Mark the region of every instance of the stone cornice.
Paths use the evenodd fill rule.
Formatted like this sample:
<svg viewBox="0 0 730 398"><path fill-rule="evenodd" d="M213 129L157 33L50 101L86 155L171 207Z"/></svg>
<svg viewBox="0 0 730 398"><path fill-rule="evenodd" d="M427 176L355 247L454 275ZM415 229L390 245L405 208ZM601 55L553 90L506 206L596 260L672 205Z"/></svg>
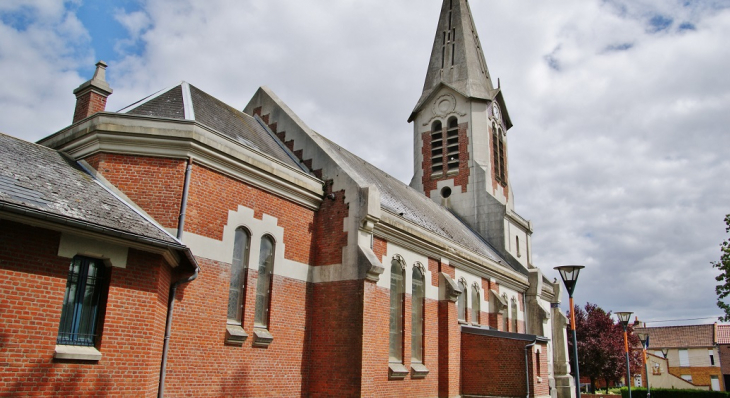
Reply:
<svg viewBox="0 0 730 398"><path fill-rule="evenodd" d="M323 193L321 180L302 171L293 168L272 157L257 151L194 121L158 118L114 113L99 113L38 142L64 152L77 160L101 152L108 153L186 159L192 157L195 163L215 170L313 210L318 209L322 200Z"/></svg>
<svg viewBox="0 0 730 398"><path fill-rule="evenodd" d="M418 252L432 258L447 258L451 264L480 277L497 279L500 284L517 291L525 291L529 285L527 277L513 270L509 269L507 264L502 264L488 258L476 255L469 250L452 241L445 239L403 219L390 212L383 210L381 220L374 227L374 235L393 243Z"/></svg>

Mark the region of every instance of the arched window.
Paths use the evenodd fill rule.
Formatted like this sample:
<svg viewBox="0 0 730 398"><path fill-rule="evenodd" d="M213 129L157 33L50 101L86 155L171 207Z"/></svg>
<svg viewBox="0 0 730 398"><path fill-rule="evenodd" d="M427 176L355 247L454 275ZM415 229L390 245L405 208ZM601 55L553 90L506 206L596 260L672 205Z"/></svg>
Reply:
<svg viewBox="0 0 730 398"><path fill-rule="evenodd" d="M423 266L417 263L413 268L412 277L412 334L411 338L412 346L412 357L411 362L416 363L423 363L423 348L424 320L425 288L425 276Z"/></svg>
<svg viewBox="0 0 730 398"><path fill-rule="evenodd" d="M442 124L440 121L436 121L432 124L431 135L431 160L432 174L439 174L443 172L444 164L443 166L444 145Z"/></svg>
<svg viewBox="0 0 730 398"><path fill-rule="evenodd" d="M516 333L518 332L518 316L517 301L513 296L511 304L512 319L512 331Z"/></svg>
<svg viewBox="0 0 730 398"><path fill-rule="evenodd" d="M447 166L447 172L458 171L459 165L459 132L458 121L456 117L452 117L448 119L447 140L447 160L446 158Z"/></svg>
<svg viewBox="0 0 730 398"><path fill-rule="evenodd" d="M264 328L268 328L269 324L269 318L272 282L273 278L273 273L275 246L274 239L267 235L262 237L259 256L258 276L256 296L255 313L254 326Z"/></svg>
<svg viewBox="0 0 730 398"><path fill-rule="evenodd" d="M404 304L405 278L405 263L401 257L397 256L391 263L390 304L390 325L389 336L390 348L389 361L395 363L403 363L403 358Z"/></svg>
<svg viewBox="0 0 730 398"><path fill-rule="evenodd" d="M480 288L478 284L474 283L472 287L473 292L472 293L472 323L477 325L480 324L480 316L481 312L480 305L481 307L480 294Z"/></svg>
<svg viewBox="0 0 730 398"><path fill-rule="evenodd" d="M458 315L458 319L461 321L466 321L467 307L467 296L468 294L466 282L463 278L459 282L459 286L462 292L458 299L457 303Z"/></svg>
<svg viewBox="0 0 730 398"><path fill-rule="evenodd" d="M227 316L229 324L234 324L241 325L243 309L245 298L245 292L247 268L250 238L249 232L241 226L235 230L233 257L231 265L231 273L229 289L228 310Z"/></svg>
<svg viewBox="0 0 730 398"><path fill-rule="evenodd" d="M504 142L501 130L495 123L492 126L493 133L492 140L494 177L501 185L506 186L506 172L505 157Z"/></svg>

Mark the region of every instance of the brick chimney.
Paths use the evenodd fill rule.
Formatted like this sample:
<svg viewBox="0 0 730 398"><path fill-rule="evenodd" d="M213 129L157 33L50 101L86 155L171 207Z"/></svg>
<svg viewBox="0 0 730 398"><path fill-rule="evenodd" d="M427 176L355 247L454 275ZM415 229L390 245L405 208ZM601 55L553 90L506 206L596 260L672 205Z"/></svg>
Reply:
<svg viewBox="0 0 730 398"><path fill-rule="evenodd" d="M99 61L96 65L96 70L92 79L82 84L73 91L77 98L73 120L73 124L98 112L104 112L107 98L113 91L106 81L105 75L107 64L103 61Z"/></svg>

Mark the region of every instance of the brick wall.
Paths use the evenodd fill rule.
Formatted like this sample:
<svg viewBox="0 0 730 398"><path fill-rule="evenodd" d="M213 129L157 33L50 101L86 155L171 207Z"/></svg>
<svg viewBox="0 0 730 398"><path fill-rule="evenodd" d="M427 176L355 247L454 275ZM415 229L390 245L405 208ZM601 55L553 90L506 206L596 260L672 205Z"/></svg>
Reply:
<svg viewBox="0 0 730 398"><path fill-rule="evenodd" d="M127 269L112 268L101 341L99 349L103 357L97 362L58 360L53 359L70 259L57 257L60 233L0 220L0 313L2 317L0 330L0 396L29 396L68 395L88 397L141 396L156 397L165 321L167 293L170 279L170 269L159 256L129 249Z"/></svg>
<svg viewBox="0 0 730 398"><path fill-rule="evenodd" d="M473 334L464 331L461 335L462 375L462 394L466 395L487 396L503 396L507 397L526 396L526 387L525 346L531 342L520 340ZM548 352L546 343L541 343L541 352L539 356L539 366L537 360L538 356L533 349L528 350L528 367L530 371L530 397L549 395L548 371L547 358Z"/></svg>
<svg viewBox="0 0 730 398"><path fill-rule="evenodd" d="M383 239L378 237L373 237L373 251L379 261L382 263L385 261L385 257L387 253L387 241Z"/></svg>
<svg viewBox="0 0 730 398"><path fill-rule="evenodd" d="M314 242L314 258L313 265L325 265L340 264L342 261L342 250L347 244L347 233L344 229L344 219L349 215L349 206L345 201L345 194L344 190L337 192L332 192L332 182L326 183L325 195L325 199L315 217L314 226L315 235L317 238ZM335 199L330 199L328 195L334 195Z"/></svg>
<svg viewBox="0 0 730 398"><path fill-rule="evenodd" d="M469 158L468 145L468 137L467 133L468 127L468 123L461 123L459 126L458 138L459 136L459 171L455 174L446 174L447 165L446 158L446 146L444 143L444 153L443 157L444 173L439 178L432 177L432 162L431 157L432 143L432 131L423 132L421 136L423 144L422 147L422 156L423 160L422 165L423 174L422 179L424 194L429 197L432 190L436 189L438 181L453 179L455 187L460 186L463 192L467 192L467 188L470 172L468 165ZM446 138L447 127L444 123L443 134Z"/></svg>
<svg viewBox="0 0 730 398"><path fill-rule="evenodd" d="M439 328L438 343L439 341L439 385L438 389L440 397L454 397L459 395L461 391L461 376L460 357L458 354L461 350L461 346L460 327L457 318L457 312L456 303L448 301L439 301L438 306Z"/></svg>
<svg viewBox="0 0 730 398"><path fill-rule="evenodd" d="M389 380L389 334L390 316L389 312L390 290L385 288L378 287L373 283L365 283L364 310L363 340L362 385L361 396L370 397L405 397L438 396L438 306L435 300L426 300L424 311L424 359L423 363L429 370L429 374L424 378L414 378L409 374L404 380ZM406 294L405 303L403 354L403 365L410 370L411 358L411 336L412 322L411 313L412 303L410 294ZM410 286L405 289L410 292Z"/></svg>
<svg viewBox="0 0 730 398"><path fill-rule="evenodd" d="M361 376L362 350L363 337L363 298L364 280L323 283L313 285L310 301L311 314L309 332L310 378L308 386L308 397L361 397Z"/></svg>
<svg viewBox="0 0 730 398"><path fill-rule="evenodd" d="M723 378L720 366L716 366L714 367L669 367L668 372L673 375L681 378L682 375L691 375L693 384L701 386L711 386L711 376L717 376L720 382L721 388L723 384Z"/></svg>
<svg viewBox="0 0 730 398"><path fill-rule="evenodd" d="M107 96L101 95L95 92L91 91L78 97L75 107L73 122L74 123L94 114L98 112L103 112L106 106Z"/></svg>
<svg viewBox="0 0 730 398"><path fill-rule="evenodd" d="M269 330L274 339L268 348L253 347L253 327L255 308L255 288L258 276L256 269L249 269L247 275L246 304L244 308L243 327L250 336L241 346L225 345L225 341L230 264L198 258L201 271L198 279L178 290L176 300L166 379L166 396L173 397L261 396L278 397L300 396L307 374L305 351L307 307L307 283L274 275L271 296Z"/></svg>
<svg viewBox="0 0 730 398"><path fill-rule="evenodd" d="M313 237L315 212L237 180L195 163L192 171L185 225L185 230L200 235L219 240L223 238L223 228L227 222L229 210L237 210L239 205L254 209L254 217L261 220L265 214L278 218L278 223L284 230L285 258L305 264L312 264L314 241Z"/></svg>
<svg viewBox="0 0 730 398"><path fill-rule="evenodd" d="M164 227L169 228L177 228L186 168L186 161L182 159L175 159L100 153L85 158L85 160L117 188Z"/></svg>

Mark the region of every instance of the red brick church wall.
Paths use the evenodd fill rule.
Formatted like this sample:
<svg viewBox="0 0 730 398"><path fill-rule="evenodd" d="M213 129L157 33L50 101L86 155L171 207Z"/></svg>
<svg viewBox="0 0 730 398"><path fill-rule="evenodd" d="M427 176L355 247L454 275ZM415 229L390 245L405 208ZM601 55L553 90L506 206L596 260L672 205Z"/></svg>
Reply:
<svg viewBox="0 0 730 398"><path fill-rule="evenodd" d="M126 268L112 268L101 343L98 348L103 357L98 361L57 360L53 358L68 274L70 259L57 256L60 233L4 220L0 220L0 329L0 396L30 396L71 395L81 397L112 396L125 396L156 397L165 321L167 295L171 270L160 256L130 249Z"/></svg>

